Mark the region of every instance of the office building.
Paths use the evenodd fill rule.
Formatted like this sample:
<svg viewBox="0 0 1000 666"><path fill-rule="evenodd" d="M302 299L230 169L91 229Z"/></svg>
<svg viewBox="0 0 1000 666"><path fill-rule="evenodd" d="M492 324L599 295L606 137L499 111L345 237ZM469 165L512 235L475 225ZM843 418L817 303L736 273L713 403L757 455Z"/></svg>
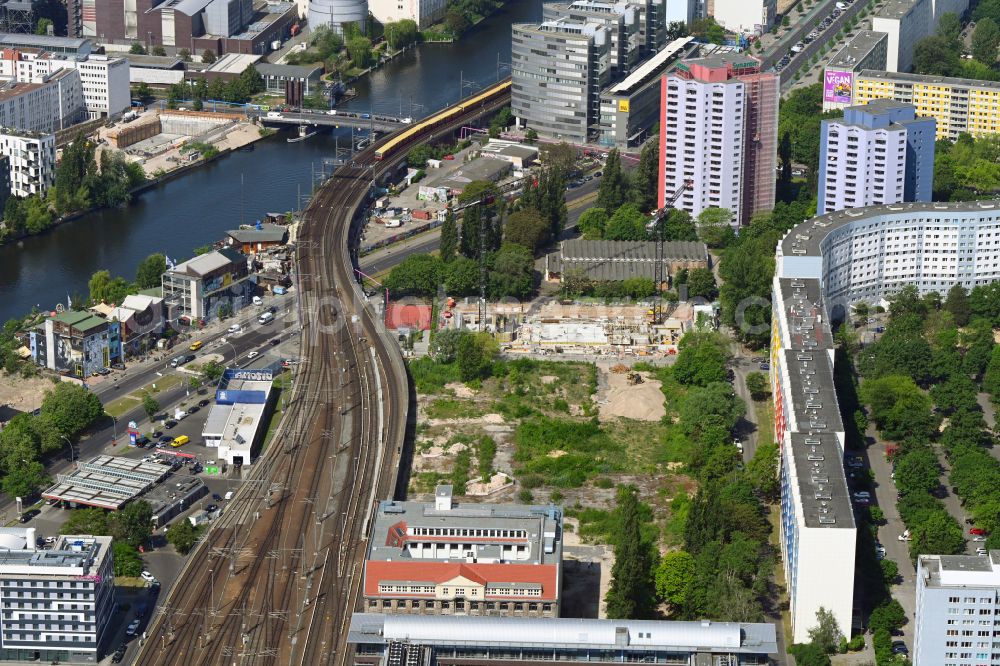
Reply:
<svg viewBox="0 0 1000 666"><path fill-rule="evenodd" d="M372 15L382 24L408 19L414 21L421 30L426 28L443 18L446 10L446 0L407 0L403 2L396 0L369 0L368 8Z"/></svg>
<svg viewBox="0 0 1000 666"><path fill-rule="evenodd" d="M1000 658L994 646L997 617L1000 613L1000 551L992 550L986 555L919 555L917 563L916 598L914 622L915 627L913 661L914 666L975 666L1000 664Z"/></svg>
<svg viewBox="0 0 1000 666"><path fill-rule="evenodd" d="M602 24L594 22L580 23L565 18L536 24L513 24L512 29L512 74L511 107L518 126L531 128L541 137L573 143L584 143L599 135L600 106L600 91L610 82L611 32Z"/></svg>
<svg viewBox="0 0 1000 666"><path fill-rule="evenodd" d="M79 71L63 69L25 83L12 81L0 85L0 126L30 132L53 133L86 119L87 115Z"/></svg>
<svg viewBox="0 0 1000 666"><path fill-rule="evenodd" d="M825 119L821 124L817 214L839 210L900 202L931 201L936 130L934 118L917 118L914 106L907 104L883 99L845 108L843 119Z"/></svg>
<svg viewBox="0 0 1000 666"><path fill-rule="evenodd" d="M543 3L543 21L556 21L563 18L579 24L592 23L606 27L610 40L609 55L610 77L614 79L630 71L639 60L644 51L644 44L639 38L640 7L626 2L602 2L598 0L576 0L570 3Z"/></svg>
<svg viewBox="0 0 1000 666"><path fill-rule="evenodd" d="M226 314L233 314L250 304L254 286L248 268L247 257L234 250L227 248L197 256L187 261L169 268L162 276L162 293L170 320L180 319L190 324L194 320L210 319Z"/></svg>
<svg viewBox="0 0 1000 666"><path fill-rule="evenodd" d="M891 72L908 72L913 68L914 46L918 41L935 33L941 17L944 13L954 13L961 17L969 7L969 0L889 0L872 19L872 31L887 33L887 62L885 68Z"/></svg>
<svg viewBox="0 0 1000 666"><path fill-rule="evenodd" d="M8 180L11 194L20 197L35 195L44 196L55 181L56 151L55 146L55 138L53 134L41 134L0 127L0 154L8 158Z"/></svg>
<svg viewBox="0 0 1000 666"><path fill-rule="evenodd" d="M600 96L600 144L625 150L637 148L649 137L649 132L660 120L660 79L677 60L697 49L693 37L684 37L675 40L637 67L624 79L603 90Z"/></svg>
<svg viewBox="0 0 1000 666"><path fill-rule="evenodd" d="M272 382L275 375L274 368L227 368L217 387L215 402L203 427L202 434L206 448L218 448L218 458L228 464L237 467L251 463L259 449L266 431L266 424L273 408Z"/></svg>
<svg viewBox="0 0 1000 666"><path fill-rule="evenodd" d="M81 378L87 378L121 360L120 325L86 311L66 311L46 318L40 326L29 332L29 348L36 363L57 372Z"/></svg>
<svg viewBox="0 0 1000 666"><path fill-rule="evenodd" d="M99 650L109 631L116 629L108 623L114 615L115 604L112 538L103 536L60 535L50 551L36 548L36 528L0 528L0 607L3 619L0 623L0 659L6 662L79 663L98 663Z"/></svg>
<svg viewBox="0 0 1000 666"><path fill-rule="evenodd" d="M153 348L158 338L165 328L163 298L141 294L126 295L121 305L110 310L107 316L107 320L119 322L124 358L141 354Z"/></svg>
<svg viewBox="0 0 1000 666"><path fill-rule="evenodd" d="M776 74L760 72L760 60L734 53L723 53L697 59L682 61L673 72L663 77L661 87L660 172L658 182L658 200L661 207L687 184L674 206L696 216L708 208L724 208L732 212L734 225L746 224L754 213L771 210L774 204L777 137L778 81Z"/></svg>
<svg viewBox="0 0 1000 666"><path fill-rule="evenodd" d="M840 109L854 104L853 89L857 74L866 69L886 70L888 35L863 29L847 44L833 56L824 69L823 104L823 111Z"/></svg>
<svg viewBox="0 0 1000 666"><path fill-rule="evenodd" d="M717 22L728 30L734 33L759 35L769 30L773 24L777 13L777 0L715 0L713 16Z"/></svg>
<svg viewBox="0 0 1000 666"><path fill-rule="evenodd" d="M502 666L513 662L523 666L541 666L545 664L645 663L743 666L769 664L769 656L778 653L774 624L697 621L686 622L672 621L575 619L569 618L424 617L355 613L351 619L347 642L356 648L351 662L359 666L383 666L414 664Z"/></svg>
<svg viewBox="0 0 1000 666"><path fill-rule="evenodd" d="M0 78L25 83L50 75L61 69L70 69L79 71L82 94L87 113L91 119L117 116L129 108L131 103L129 61L123 58L110 58L104 55L74 56L59 56L33 48L20 49L6 48L0 52Z"/></svg>
<svg viewBox="0 0 1000 666"><path fill-rule="evenodd" d="M433 615L558 617L560 608L562 548L562 513L559 507L455 503L450 484L436 487L434 503L382 501L375 514L371 540L365 563L363 585L364 608L370 612Z"/></svg>
<svg viewBox="0 0 1000 666"><path fill-rule="evenodd" d="M959 78L896 73L870 70L862 70L854 79L854 104L863 104L875 99L890 99L914 105L918 116L935 118L937 128L937 138L954 140L962 133L969 133L975 137L1000 133L1000 82L986 81Z"/></svg>

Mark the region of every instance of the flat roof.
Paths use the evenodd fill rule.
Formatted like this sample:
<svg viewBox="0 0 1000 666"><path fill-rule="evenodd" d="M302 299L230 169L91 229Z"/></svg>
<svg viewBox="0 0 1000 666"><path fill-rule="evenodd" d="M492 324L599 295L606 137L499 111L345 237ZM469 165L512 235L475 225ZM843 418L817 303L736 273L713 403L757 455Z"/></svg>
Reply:
<svg viewBox="0 0 1000 666"><path fill-rule="evenodd" d="M48 50L54 48L70 48L79 50L90 44L90 40L85 38L63 37L57 36L11 33L0 33L0 46L28 45Z"/></svg>
<svg viewBox="0 0 1000 666"><path fill-rule="evenodd" d="M652 77L670 64L672 60L679 56L694 40L693 36L679 38L674 40L657 53L643 63L624 79L610 88L610 94L627 94L645 83L647 79Z"/></svg>
<svg viewBox="0 0 1000 666"><path fill-rule="evenodd" d="M282 76L290 78L301 78L305 79L318 77L322 74L323 68L319 66L310 66L294 65L276 64L264 62L259 62L254 65L261 76L271 76L278 77Z"/></svg>
<svg viewBox="0 0 1000 666"><path fill-rule="evenodd" d="M918 4L925 0L888 0L884 5L881 11L872 18L880 18L899 19L904 17L914 9Z"/></svg>
<svg viewBox="0 0 1000 666"><path fill-rule="evenodd" d="M779 246L784 257L821 257L821 244L827 235L845 225L856 222L863 222L865 218L893 215L932 213L936 215L946 215L950 213L979 213L993 211L1000 213L1000 201L989 201L897 203L839 210L814 217L792 228L780 242Z"/></svg>
<svg viewBox="0 0 1000 666"><path fill-rule="evenodd" d="M154 518L158 517L181 501L199 497L207 493L207 489L201 478L197 476L173 475L165 482L155 487L142 498L151 505ZM163 468L169 470L169 466Z"/></svg>
<svg viewBox="0 0 1000 666"><path fill-rule="evenodd" d="M284 226L271 224L264 224L260 229L254 228L229 230L225 233L238 242L284 242L288 237L288 228Z"/></svg>
<svg viewBox="0 0 1000 666"><path fill-rule="evenodd" d="M35 540L36 528L0 528L0 578L28 575L35 578L95 575L102 567L104 560L111 549L112 538L108 536L70 535L59 536L52 549L36 549ZM95 577L94 582L99 583L100 579Z"/></svg>
<svg viewBox="0 0 1000 666"><path fill-rule="evenodd" d="M88 311L65 311L49 318L52 320L83 331L91 330L108 324L107 320Z"/></svg>
<svg viewBox="0 0 1000 666"><path fill-rule="evenodd" d="M230 74L240 74L249 67L254 65L264 57L260 55L254 54L227 53L213 63L204 71L208 72Z"/></svg>
<svg viewBox="0 0 1000 666"><path fill-rule="evenodd" d="M887 41L888 37L887 33L866 30L862 30L841 49L837 52L829 62L826 68L834 68L853 67L872 52L880 42Z"/></svg>
<svg viewBox="0 0 1000 666"><path fill-rule="evenodd" d="M131 67L154 69L176 69L183 66L185 64L181 58L174 56L164 56L138 55L129 53L121 56L128 61Z"/></svg>
<svg viewBox="0 0 1000 666"><path fill-rule="evenodd" d="M175 266L167 271L169 273L186 275L192 277L201 277L221 268L247 259L241 254L233 250L223 249L209 252L192 258Z"/></svg>
<svg viewBox="0 0 1000 666"><path fill-rule="evenodd" d="M1000 81L992 81L934 75L926 75L896 72L890 72L881 70L863 69L858 74L859 78L876 78L917 84L936 85L947 85L983 89L1000 89Z"/></svg>
<svg viewBox="0 0 1000 666"><path fill-rule="evenodd" d="M130 458L100 455L85 461L80 461L76 469L70 475L57 475L57 482L42 493L43 497L50 498L118 511L125 504L143 493L166 476L170 468L158 463L152 463Z"/></svg>
<svg viewBox="0 0 1000 666"><path fill-rule="evenodd" d="M561 242L559 251L548 255L548 268L550 272L564 273L571 270L580 270L595 280L618 281L636 277L656 279L656 243L649 241L615 241L572 239ZM707 261L708 256L707 245L699 242L674 241L664 243L663 262L682 261Z"/></svg>
<svg viewBox="0 0 1000 666"><path fill-rule="evenodd" d="M569 650L584 648L620 650L624 652L676 651L693 652L714 651L750 654L768 654L777 652L775 625L768 623L746 623L699 621L688 622L559 618L488 617L429 615L399 615L356 613L352 616L348 639L350 643L384 645L392 640L428 646L482 646L547 648Z"/></svg>

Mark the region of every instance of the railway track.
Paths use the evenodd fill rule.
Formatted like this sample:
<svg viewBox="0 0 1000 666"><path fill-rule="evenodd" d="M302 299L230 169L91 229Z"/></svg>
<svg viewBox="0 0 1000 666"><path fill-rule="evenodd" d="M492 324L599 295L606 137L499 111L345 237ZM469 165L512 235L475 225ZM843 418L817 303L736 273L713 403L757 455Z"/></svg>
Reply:
<svg viewBox="0 0 1000 666"><path fill-rule="evenodd" d="M448 125L399 145L393 158L375 162L373 147L357 155L353 164L339 168L306 208L298 240L297 273L301 304L301 360L281 426L225 513L196 548L149 629L135 663L142 665L214 666L250 665L344 665L348 655L346 639L350 616L358 602L371 515L378 500L396 496L400 457L407 422L408 388L402 358L355 280L356 213L366 204L373 181L393 169L408 148L498 109L510 100L504 95L450 118Z"/></svg>

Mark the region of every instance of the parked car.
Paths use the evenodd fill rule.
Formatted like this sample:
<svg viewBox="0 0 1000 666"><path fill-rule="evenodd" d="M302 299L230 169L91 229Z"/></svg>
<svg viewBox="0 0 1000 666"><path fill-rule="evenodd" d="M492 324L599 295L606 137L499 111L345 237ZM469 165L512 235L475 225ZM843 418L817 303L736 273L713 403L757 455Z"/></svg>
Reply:
<svg viewBox="0 0 1000 666"><path fill-rule="evenodd" d="M134 619L128 626L126 630L126 635L130 636L134 636L137 632L140 625L140 621L138 619Z"/></svg>
<svg viewBox="0 0 1000 666"><path fill-rule="evenodd" d="M908 649L903 641L898 640L892 642L892 650L893 654L903 655L904 656L908 655Z"/></svg>
<svg viewBox="0 0 1000 666"><path fill-rule="evenodd" d="M281 342L280 338L274 338L269 341L269 344L273 346L277 346Z"/></svg>
<svg viewBox="0 0 1000 666"><path fill-rule="evenodd" d="M218 505L214 504L210 504L206 506L205 510L210 513L215 511L219 509Z"/></svg>
<svg viewBox="0 0 1000 666"><path fill-rule="evenodd" d="M232 324L232 325L228 327L227 331L231 334L238 333L241 331L241 326L238 324Z"/></svg>
<svg viewBox="0 0 1000 666"><path fill-rule="evenodd" d="M125 655L127 649L125 644L121 644L116 650L113 654L111 659L112 663L120 663L123 659Z"/></svg>
<svg viewBox="0 0 1000 666"><path fill-rule="evenodd" d="M981 535L977 535L972 538L973 543L974 542L984 542L986 541L986 537Z"/></svg>
<svg viewBox="0 0 1000 666"><path fill-rule="evenodd" d="M969 530L970 535L980 535L984 536L986 535L986 531L982 528L981 528L974 527Z"/></svg>
<svg viewBox="0 0 1000 666"><path fill-rule="evenodd" d="M213 500L218 501L222 501L222 495L218 493L213 493L211 496Z"/></svg>
<svg viewBox="0 0 1000 666"><path fill-rule="evenodd" d="M143 570L139 576L148 583L152 583L157 580L149 571Z"/></svg>
<svg viewBox="0 0 1000 666"><path fill-rule="evenodd" d="M178 421L171 419L167 420L164 424L164 428L167 429L171 429L178 425Z"/></svg>
<svg viewBox="0 0 1000 666"><path fill-rule="evenodd" d="M187 411L188 415L194 414L200 411L200 407L197 405L191 405L193 406L189 407Z"/></svg>
<svg viewBox="0 0 1000 666"><path fill-rule="evenodd" d="M30 509L22 514L19 519L21 523L26 523L32 520L36 516L41 512L36 509Z"/></svg>
<svg viewBox="0 0 1000 666"><path fill-rule="evenodd" d="M203 399L198 402L198 406L203 407L205 407L211 404L211 400L207 399Z"/></svg>

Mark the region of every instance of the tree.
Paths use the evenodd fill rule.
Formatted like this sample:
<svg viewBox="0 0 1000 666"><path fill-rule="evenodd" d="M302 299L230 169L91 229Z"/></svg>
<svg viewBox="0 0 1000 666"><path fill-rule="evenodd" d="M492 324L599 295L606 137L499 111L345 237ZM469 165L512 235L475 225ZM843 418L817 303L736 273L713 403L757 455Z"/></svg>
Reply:
<svg viewBox="0 0 1000 666"><path fill-rule="evenodd" d="M645 226L647 219L634 204L624 204L618 208L608 221L605 229L604 238L608 240L637 241L646 240L648 236Z"/></svg>
<svg viewBox="0 0 1000 666"><path fill-rule="evenodd" d="M1000 48L1000 27L992 18L984 18L977 23L972 35L971 46L973 57L978 61L991 67L996 63L998 46Z"/></svg>
<svg viewBox="0 0 1000 666"><path fill-rule="evenodd" d="M146 50L141 43L137 42L133 42L130 48L129 53L133 55L146 55Z"/></svg>
<svg viewBox="0 0 1000 666"><path fill-rule="evenodd" d="M532 128L528 128L525 132L525 142L531 145L537 141L538 137L537 131Z"/></svg>
<svg viewBox="0 0 1000 666"><path fill-rule="evenodd" d="M474 335L465 329L458 329L448 328L437 332L432 341L430 349L430 355L437 362L443 364L451 363L455 361L459 352L460 344L463 337Z"/></svg>
<svg viewBox="0 0 1000 666"><path fill-rule="evenodd" d="M129 289L129 286L122 277L112 278L109 271L105 270L94 272L88 283L91 302L95 303L119 303L123 300Z"/></svg>
<svg viewBox="0 0 1000 666"><path fill-rule="evenodd" d="M614 541L615 560L612 567L610 584L606 597L607 617L613 619L641 619L651 615L651 566L650 549L643 539L641 533L638 493L634 487L621 487L618 492L615 514L616 533Z"/></svg>
<svg viewBox="0 0 1000 666"><path fill-rule="evenodd" d="M748 478L756 489L769 501L775 501L780 497L779 460L777 444L767 443L758 443L754 455L747 465L746 472Z"/></svg>
<svg viewBox="0 0 1000 666"><path fill-rule="evenodd" d="M711 269L705 268L695 268L688 271L686 284L687 286L688 298L703 298L710 301L715 299L718 295L718 291L714 275Z"/></svg>
<svg viewBox="0 0 1000 666"><path fill-rule="evenodd" d="M2 486L5 493L10 497L25 497L33 495L41 488L47 484L50 479L46 472L44 465L36 460L28 460L19 457L12 461L8 459L6 466L6 474L3 479Z"/></svg>
<svg viewBox="0 0 1000 666"><path fill-rule="evenodd" d="M486 332L464 335L458 340L456 357L458 362L461 379L466 382L489 377L491 373L493 362L498 352L498 348L494 339Z"/></svg>
<svg viewBox="0 0 1000 666"><path fill-rule="evenodd" d="M192 55L190 51L186 48L181 48L177 55L182 59L182 61L187 63L192 61Z"/></svg>
<svg viewBox="0 0 1000 666"><path fill-rule="evenodd" d="M759 401L765 399L770 393L770 387L768 378L763 372L752 372L747 374L746 379L746 386L753 400Z"/></svg>
<svg viewBox="0 0 1000 666"><path fill-rule="evenodd" d="M931 410L932 405L929 397L918 388L910 377L897 375L890 375L882 378L866 381L861 387L859 393L863 401L870 405L872 418L878 425L886 439L897 441L907 439L924 440L930 437L937 425L937 421Z"/></svg>
<svg viewBox="0 0 1000 666"><path fill-rule="evenodd" d="M950 44L959 45L962 28L960 17L955 12L945 12L940 17L936 31L936 34L944 39Z"/></svg>
<svg viewBox="0 0 1000 666"><path fill-rule="evenodd" d="M899 574L898 564L894 561L889 559L884 559L880 561L880 565L883 579L886 585L892 585L898 580Z"/></svg>
<svg viewBox="0 0 1000 666"><path fill-rule="evenodd" d="M194 527L190 521L185 519L177 522L172 525L167 535L167 541L173 545L179 554L186 555L194 547L204 530L204 526Z"/></svg>
<svg viewBox="0 0 1000 666"><path fill-rule="evenodd" d="M733 216L732 212L727 209L714 207L705 209L698 215L697 224L697 230L700 240L713 248L724 247L733 236L732 222Z"/></svg>
<svg viewBox="0 0 1000 666"><path fill-rule="evenodd" d="M811 643L818 646L827 654L832 654L836 652L838 648L842 634L833 613L821 606L816 613L817 625L807 631Z"/></svg>
<svg viewBox="0 0 1000 666"><path fill-rule="evenodd" d="M117 540L127 543L135 548L147 543L152 533L152 508L148 501L141 500L128 503L121 509L113 514L109 520L112 536Z"/></svg>
<svg viewBox="0 0 1000 666"><path fill-rule="evenodd" d="M386 23L384 27L384 36L390 48L395 49L400 49L416 41L419 36L419 32L415 21L408 19L404 19L399 21Z"/></svg>
<svg viewBox="0 0 1000 666"><path fill-rule="evenodd" d="M793 655L797 665L804 666L830 666L831 662L830 658L826 652L818 645L811 643L793 644L788 649L789 654Z"/></svg>
<svg viewBox="0 0 1000 666"><path fill-rule="evenodd" d="M115 576L122 577L131 577L138 578L144 569L144 565L142 560L135 548L126 543L120 542L114 542L112 546L114 559L114 570Z"/></svg>
<svg viewBox="0 0 1000 666"><path fill-rule="evenodd" d="M624 202L626 184L621 165L620 155L617 149L613 149L608 153L601 180L596 205L608 211L619 209Z"/></svg>
<svg viewBox="0 0 1000 666"><path fill-rule="evenodd" d="M914 70L921 74L947 76L957 76L961 70L959 51L943 37L935 35L919 39L914 46Z"/></svg>
<svg viewBox="0 0 1000 666"><path fill-rule="evenodd" d="M164 254L156 253L148 256L138 265L136 276L136 285L141 289L147 289L160 286L162 275L167 269L166 261Z"/></svg>
<svg viewBox="0 0 1000 666"><path fill-rule="evenodd" d="M662 601L670 604L675 611L685 606L694 575L695 561L691 555L684 551L672 551L662 556L654 575L657 595Z"/></svg>
<svg viewBox="0 0 1000 666"><path fill-rule="evenodd" d="M584 211L578 220L577 226L585 239L592 240L598 240L603 238L608 221L608 217L607 213L603 208L595 207Z"/></svg>
<svg viewBox="0 0 1000 666"><path fill-rule="evenodd" d="M152 420L153 416L160 410L160 403L148 392L143 395L142 406L148 418Z"/></svg>
<svg viewBox="0 0 1000 666"><path fill-rule="evenodd" d="M217 60L217 56L215 52L211 49L205 49L201 55L201 61L206 64L212 64Z"/></svg>
<svg viewBox="0 0 1000 666"><path fill-rule="evenodd" d="M965 551L965 542L962 528L943 508L930 514L925 521L911 530L912 538L910 545L911 554L931 553L944 554L957 554Z"/></svg>
<svg viewBox="0 0 1000 666"><path fill-rule="evenodd" d="M489 133L490 138L498 138L502 132L514 122L514 116L509 106L505 106L490 120Z"/></svg>
<svg viewBox="0 0 1000 666"><path fill-rule="evenodd" d="M504 229L504 242L518 245L525 248L534 255L539 250L549 242L551 225L536 208L523 208L511 214L507 219Z"/></svg>
<svg viewBox="0 0 1000 666"><path fill-rule="evenodd" d="M955 324L960 327L965 326L969 321L971 310L968 298L968 294L964 287L960 284L955 284L948 292L943 308L952 314Z"/></svg>
<svg viewBox="0 0 1000 666"><path fill-rule="evenodd" d="M94 508L78 508L71 512L69 518L59 529L59 533L65 535L79 534L101 536L110 536L110 532L108 519L109 515L105 510Z"/></svg>
<svg viewBox="0 0 1000 666"><path fill-rule="evenodd" d="M628 200L639 208L642 212L648 213L657 207L658 150L658 143L654 141L648 141L641 151L639 163L631 175L628 186Z"/></svg>
<svg viewBox="0 0 1000 666"><path fill-rule="evenodd" d="M151 48L150 54L154 56L163 57L167 56L165 47L158 45Z"/></svg>
<svg viewBox="0 0 1000 666"><path fill-rule="evenodd" d="M478 261L461 256L446 264L444 286L447 293L452 296L469 296L478 294L481 277L481 269Z"/></svg>
<svg viewBox="0 0 1000 666"><path fill-rule="evenodd" d="M461 254L466 257L473 259L478 259L480 255L481 240L480 237L481 226L483 223L483 206L479 204L475 204L467 207L463 211L460 241L459 245Z"/></svg>
<svg viewBox="0 0 1000 666"><path fill-rule="evenodd" d="M726 365L728 358L727 344L719 333L692 331L685 334L678 345L679 351L673 370L674 378L683 384L705 386L715 382L724 382L728 379Z"/></svg>
<svg viewBox="0 0 1000 666"><path fill-rule="evenodd" d="M53 424L63 436L73 437L86 429L104 415L104 409L99 397L82 386L65 382L61 382L44 396L40 413Z"/></svg>
<svg viewBox="0 0 1000 666"><path fill-rule="evenodd" d="M994 402L1000 402L1000 345L995 345L991 353L991 356L982 380L982 389L986 392L990 394Z"/></svg>
<svg viewBox="0 0 1000 666"><path fill-rule="evenodd" d="M577 148L564 142L556 144L549 144L542 148L542 159L546 166L554 167L565 173L571 172L575 168L577 160L579 156Z"/></svg>
<svg viewBox="0 0 1000 666"><path fill-rule="evenodd" d="M443 264L441 260L433 256L421 254L416 254L408 257L402 262L393 268L386 280L385 284L389 291L397 296L410 295L424 295L431 296L436 293L442 277Z"/></svg>
<svg viewBox="0 0 1000 666"><path fill-rule="evenodd" d="M471 26L470 22L462 12L454 8L448 10L445 15L444 20L445 26L447 30L453 37L458 38Z"/></svg>
<svg viewBox="0 0 1000 666"><path fill-rule="evenodd" d="M35 35L48 35L49 29L53 27L53 20L46 18L39 18L35 28Z"/></svg>
<svg viewBox="0 0 1000 666"><path fill-rule="evenodd" d="M371 57L371 52L372 42L367 37L359 36L346 41L346 49L353 65L358 68L364 68L369 64Z"/></svg>
<svg viewBox="0 0 1000 666"><path fill-rule="evenodd" d="M517 245L505 245L493 257L489 286L490 298L495 299L509 297L526 300L530 297L534 289L534 261L532 255L527 249Z"/></svg>
<svg viewBox="0 0 1000 666"><path fill-rule="evenodd" d="M213 383L217 382L223 375L226 367L214 360L212 360L205 363L202 367L202 373L204 377L208 382ZM144 408L145 406L145 397L144 399Z"/></svg>

